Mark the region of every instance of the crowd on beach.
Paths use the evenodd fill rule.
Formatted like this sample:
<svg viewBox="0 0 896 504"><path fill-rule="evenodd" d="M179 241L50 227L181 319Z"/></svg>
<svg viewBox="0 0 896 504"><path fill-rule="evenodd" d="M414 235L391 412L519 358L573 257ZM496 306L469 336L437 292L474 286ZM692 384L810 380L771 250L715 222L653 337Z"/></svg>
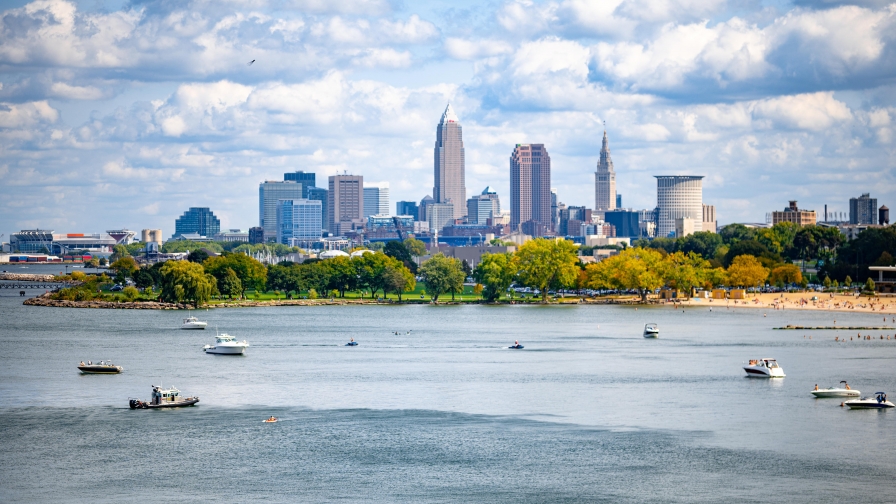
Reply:
<svg viewBox="0 0 896 504"><path fill-rule="evenodd" d="M896 297L862 297L851 294L840 294L826 293L819 296L808 292L798 293L758 293L753 295L748 299L739 300L735 299L709 299L705 301L712 303L725 303L726 308L735 307L763 308L776 310L795 309L810 309L830 311L852 311L888 314L896 314ZM691 299L684 301L679 300L677 304L696 306L704 301ZM896 317L891 321L896 322ZM887 321L886 316L883 321Z"/></svg>

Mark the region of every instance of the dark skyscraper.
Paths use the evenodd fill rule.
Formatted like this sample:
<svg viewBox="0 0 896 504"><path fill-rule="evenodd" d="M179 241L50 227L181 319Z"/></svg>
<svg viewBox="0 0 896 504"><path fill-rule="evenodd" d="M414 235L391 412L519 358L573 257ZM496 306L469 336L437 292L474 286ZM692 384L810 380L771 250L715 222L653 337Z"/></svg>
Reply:
<svg viewBox="0 0 896 504"><path fill-rule="evenodd" d="M857 198L851 198L849 202L849 214L850 224L874 224L877 213L877 198L871 198L869 193L865 193Z"/></svg>
<svg viewBox="0 0 896 504"><path fill-rule="evenodd" d="M511 212L511 229L516 230L522 224L530 221L540 223L542 227L548 230L552 229L551 208L551 175L550 158L543 144L517 144L510 158Z"/></svg>
<svg viewBox="0 0 896 504"><path fill-rule="evenodd" d="M173 238L186 234L196 233L202 236L211 237L220 232L220 220L206 207L192 207L176 220Z"/></svg>
<svg viewBox="0 0 896 504"><path fill-rule="evenodd" d="M316 186L315 179L316 181L316 175L312 172L306 172L299 170L284 174L284 181L294 181L302 184L302 198L308 199L308 192L310 188Z"/></svg>
<svg viewBox="0 0 896 504"><path fill-rule="evenodd" d="M446 203L450 202L454 204L454 218L463 218L466 213L465 164L465 156L462 135L462 129L454 112L448 103L437 128L437 137L434 150L434 181L433 198L436 203Z"/></svg>

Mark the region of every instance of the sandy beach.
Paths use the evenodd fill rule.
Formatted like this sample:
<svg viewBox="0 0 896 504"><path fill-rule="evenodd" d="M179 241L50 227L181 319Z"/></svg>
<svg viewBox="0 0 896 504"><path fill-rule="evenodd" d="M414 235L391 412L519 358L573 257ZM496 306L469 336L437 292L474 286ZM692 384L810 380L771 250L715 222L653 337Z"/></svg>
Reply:
<svg viewBox="0 0 896 504"><path fill-rule="evenodd" d="M679 303L688 306L723 306L735 308L757 308L769 310L810 310L876 313L891 315L896 315L896 297L870 297L847 294L808 292L798 292L794 293L770 293L752 294L742 300L699 299L693 298ZM896 322L896 317L882 317L881 321L892 323Z"/></svg>

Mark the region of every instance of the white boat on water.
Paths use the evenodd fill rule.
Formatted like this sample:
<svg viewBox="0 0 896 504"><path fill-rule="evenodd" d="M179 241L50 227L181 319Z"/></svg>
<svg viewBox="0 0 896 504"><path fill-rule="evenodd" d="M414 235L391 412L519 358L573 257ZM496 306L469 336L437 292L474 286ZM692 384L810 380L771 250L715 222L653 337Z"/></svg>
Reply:
<svg viewBox="0 0 896 504"><path fill-rule="evenodd" d="M763 378L781 378L785 377L783 370L778 364L775 359L769 358L765 358L761 359L754 359L750 360L748 365L743 368L747 374L748 377Z"/></svg>
<svg viewBox="0 0 896 504"><path fill-rule="evenodd" d="M243 355L245 350L249 345L246 340L238 341L232 336L225 333L216 334L216 340L215 345L207 345L203 347L204 351L209 354L232 355Z"/></svg>
<svg viewBox="0 0 896 504"><path fill-rule="evenodd" d="M180 329L185 329L189 330L196 329L204 330L207 326L207 322L203 321L199 321L195 316L190 316L190 317L183 319L183 323Z"/></svg>
<svg viewBox="0 0 896 504"><path fill-rule="evenodd" d="M851 409L884 409L896 407L892 402L888 401L886 393L882 392L875 392L873 397L868 397L846 401L843 403Z"/></svg>
<svg viewBox="0 0 896 504"><path fill-rule="evenodd" d="M816 389L810 392L817 398L832 398L855 397L860 397L860 391L851 389L846 381L841 381L842 388L835 387L831 387L824 389L815 388Z"/></svg>
<svg viewBox="0 0 896 504"><path fill-rule="evenodd" d="M649 323L645 325L643 335L644 338L658 338L659 334L658 325L655 323Z"/></svg>

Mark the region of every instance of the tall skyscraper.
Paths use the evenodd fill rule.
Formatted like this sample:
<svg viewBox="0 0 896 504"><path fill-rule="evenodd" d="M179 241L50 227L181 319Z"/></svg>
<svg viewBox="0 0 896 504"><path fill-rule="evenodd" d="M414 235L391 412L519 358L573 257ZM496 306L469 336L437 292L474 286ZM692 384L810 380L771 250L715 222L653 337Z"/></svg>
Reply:
<svg viewBox="0 0 896 504"><path fill-rule="evenodd" d="M419 208L417 203L412 201L400 201L396 203L396 215L401 216L405 215L414 217L414 220L418 220L418 214Z"/></svg>
<svg viewBox="0 0 896 504"><path fill-rule="evenodd" d="M329 210L328 205L328 189L317 187L309 187L307 190L307 199L319 201L321 202L321 218L322 230L329 231L329 223L328 214ZM303 186L303 193L305 190Z"/></svg>
<svg viewBox="0 0 896 504"><path fill-rule="evenodd" d="M604 131L600 155L595 176L595 210L614 210L617 206L616 181L615 174L608 144L608 140L606 131Z"/></svg>
<svg viewBox="0 0 896 504"><path fill-rule="evenodd" d="M264 229L264 242L275 241L277 236L277 202L281 199L302 199L302 184L292 181L265 181L259 185L259 226Z"/></svg>
<svg viewBox="0 0 896 504"><path fill-rule="evenodd" d="M543 144L517 144L510 158L511 214L511 229L516 230L524 223L531 221L536 222L548 230L552 229L551 208L551 187L550 158Z"/></svg>
<svg viewBox="0 0 896 504"><path fill-rule="evenodd" d="M307 199L309 189L316 186L316 176L314 172L306 172L299 170L284 174L284 180L297 182L302 184L303 193L302 198Z"/></svg>
<svg viewBox="0 0 896 504"><path fill-rule="evenodd" d="M277 208L277 220L278 224L277 235L277 243L293 246L306 246L310 243L320 241L322 228L321 217L321 202L317 200L299 199L283 199L278 201Z"/></svg>
<svg viewBox="0 0 896 504"><path fill-rule="evenodd" d="M450 104L448 104L437 127L437 137L434 150L434 182L433 197L436 203L454 203L454 219L463 218L466 212L465 165L465 155L462 137L462 128Z"/></svg>
<svg viewBox="0 0 896 504"><path fill-rule="evenodd" d="M365 184L364 191L364 219L372 215L389 215L389 186L388 182L380 182L382 183Z"/></svg>
<svg viewBox="0 0 896 504"><path fill-rule="evenodd" d="M702 193L702 176L655 176L657 180L657 237L667 237L676 231L676 219L690 219L693 223L693 227L685 226L694 232L702 231L703 214Z"/></svg>
<svg viewBox="0 0 896 504"><path fill-rule="evenodd" d="M220 221L208 207L192 207L176 220L175 227L175 232L171 238L176 238L184 234L190 234L194 233L211 238L215 234L220 233Z"/></svg>
<svg viewBox="0 0 896 504"><path fill-rule="evenodd" d="M877 205L877 198L870 198L870 193L864 193L859 197L849 199L849 214L850 224L874 224L878 212Z"/></svg>
<svg viewBox="0 0 896 504"><path fill-rule="evenodd" d="M346 175L329 176L328 212L329 222L328 228L331 233L341 235L353 228L361 227L363 223L364 197L363 186L363 176Z"/></svg>

